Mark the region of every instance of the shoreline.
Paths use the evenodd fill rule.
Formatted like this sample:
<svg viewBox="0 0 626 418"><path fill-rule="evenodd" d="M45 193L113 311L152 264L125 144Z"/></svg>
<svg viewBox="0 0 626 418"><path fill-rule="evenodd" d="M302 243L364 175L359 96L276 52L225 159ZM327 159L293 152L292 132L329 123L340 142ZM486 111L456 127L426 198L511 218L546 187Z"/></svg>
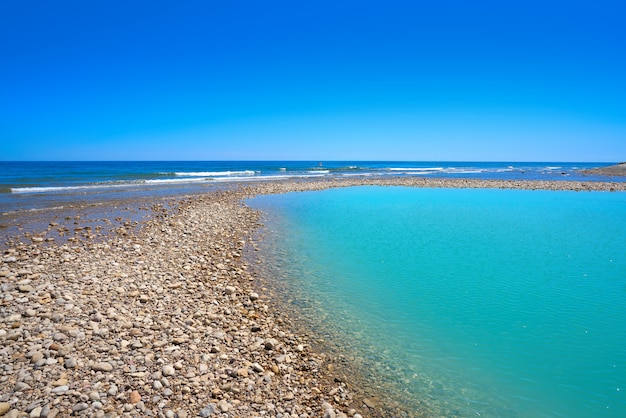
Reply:
<svg viewBox="0 0 626 418"><path fill-rule="evenodd" d="M407 178L370 179L360 178L238 183L229 188L196 195L162 198L150 205L151 215L132 222L119 215L109 230L96 231L77 226L70 240L47 241L60 225L54 225L45 230L27 230L5 241L0 267L0 364L0 415L17 416L22 412L35 416L165 416L169 417L220 416L254 417L267 416L299 417L400 416L402 408L371 397L358 387L362 379L350 375L351 365L316 349L316 337L293 331L297 326L271 296L271 290L263 291L264 282L251 271L245 251L254 252L254 233L262 228L260 214L243 203L244 199L263 194L275 194L367 185L450 188L481 188L588 191L626 191L626 183L550 181L513 181ZM405 411L406 416L421 416L419 411Z"/></svg>

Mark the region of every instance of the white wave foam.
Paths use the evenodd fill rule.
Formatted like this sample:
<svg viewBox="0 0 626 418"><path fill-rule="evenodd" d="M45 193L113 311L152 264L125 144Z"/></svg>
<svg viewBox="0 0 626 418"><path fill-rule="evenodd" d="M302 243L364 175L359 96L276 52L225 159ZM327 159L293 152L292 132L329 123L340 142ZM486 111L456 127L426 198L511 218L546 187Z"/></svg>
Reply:
<svg viewBox="0 0 626 418"><path fill-rule="evenodd" d="M111 189L129 187L135 187L151 185L178 183L186 183L209 182L214 180L211 178L189 178L185 179L162 179L138 180L127 182L103 183L75 186L59 186L25 187L11 188L11 192L17 194L53 193L60 192L66 192L94 190Z"/></svg>
<svg viewBox="0 0 626 418"><path fill-rule="evenodd" d="M415 176L420 175L439 174L443 172L444 171L438 171L428 170L430 171L425 170L423 171L412 171L406 172L403 174L411 175Z"/></svg>
<svg viewBox="0 0 626 418"><path fill-rule="evenodd" d="M290 175L284 174L286 175L274 175L262 176L240 177L228 177L216 178L212 181L221 182L231 182L254 181L263 181L280 180L292 178L308 178L323 177L325 174L296 174Z"/></svg>
<svg viewBox="0 0 626 418"><path fill-rule="evenodd" d="M160 179L146 180L146 184L170 184L195 183L213 181L213 178L208 178L194 178L172 179Z"/></svg>
<svg viewBox="0 0 626 418"><path fill-rule="evenodd" d="M267 181L291 178L309 178L325 176L324 172L314 171L307 174L290 174L263 176L259 176L252 170L249 175L238 174L234 176L228 175L197 177L155 179L109 184L104 183L75 186L62 186L32 187L10 188L11 192L16 194L72 192L103 189L107 189L129 187L143 187L163 185L192 184L219 182L261 181Z"/></svg>
<svg viewBox="0 0 626 418"><path fill-rule="evenodd" d="M312 171L307 171L307 173L316 174L329 174L330 172L330 170L310 170Z"/></svg>
<svg viewBox="0 0 626 418"><path fill-rule="evenodd" d="M101 184L97 184L76 186L57 186L35 187L25 187L11 188L11 192L18 194L37 193L58 192L67 191L88 190L110 188L117 188L143 184L143 181L139 182L129 183Z"/></svg>
<svg viewBox="0 0 626 418"><path fill-rule="evenodd" d="M378 176L382 176L386 174L384 173L376 173L369 172L365 173L340 173L341 176L348 177L365 177Z"/></svg>
<svg viewBox="0 0 626 418"><path fill-rule="evenodd" d="M442 167L438 167L418 168L408 168L392 167L387 169L390 171L407 171L405 172L413 171L417 172L430 171L442 171L445 169Z"/></svg>
<svg viewBox="0 0 626 418"><path fill-rule="evenodd" d="M176 172L173 174L177 176L194 177L210 177L233 176L245 176L254 175L259 173L251 170L245 170L243 171L230 171L208 172Z"/></svg>
<svg viewBox="0 0 626 418"><path fill-rule="evenodd" d="M484 172L483 170L462 170L458 169L457 171L456 169L452 171L449 171L449 173L464 174L478 174Z"/></svg>

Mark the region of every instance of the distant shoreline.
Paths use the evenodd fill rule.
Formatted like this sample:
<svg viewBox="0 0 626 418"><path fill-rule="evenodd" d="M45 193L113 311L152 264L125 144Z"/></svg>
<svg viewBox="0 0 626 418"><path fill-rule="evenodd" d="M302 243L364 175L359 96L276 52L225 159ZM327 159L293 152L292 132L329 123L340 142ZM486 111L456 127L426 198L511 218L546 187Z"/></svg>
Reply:
<svg viewBox="0 0 626 418"><path fill-rule="evenodd" d="M611 166L596 168L594 169L582 170L582 173L586 174L595 175L618 176L626 176L626 162L622 162Z"/></svg>

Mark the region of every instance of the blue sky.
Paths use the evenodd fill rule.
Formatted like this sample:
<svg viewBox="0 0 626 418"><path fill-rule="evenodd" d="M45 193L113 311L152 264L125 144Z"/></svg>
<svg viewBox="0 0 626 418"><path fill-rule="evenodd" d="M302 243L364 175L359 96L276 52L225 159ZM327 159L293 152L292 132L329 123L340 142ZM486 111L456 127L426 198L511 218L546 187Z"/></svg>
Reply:
<svg viewBox="0 0 626 418"><path fill-rule="evenodd" d="M626 161L626 4L622 1L410 1L307 2L193 1L50 1L2 0L0 10L0 160L327 160Z"/></svg>

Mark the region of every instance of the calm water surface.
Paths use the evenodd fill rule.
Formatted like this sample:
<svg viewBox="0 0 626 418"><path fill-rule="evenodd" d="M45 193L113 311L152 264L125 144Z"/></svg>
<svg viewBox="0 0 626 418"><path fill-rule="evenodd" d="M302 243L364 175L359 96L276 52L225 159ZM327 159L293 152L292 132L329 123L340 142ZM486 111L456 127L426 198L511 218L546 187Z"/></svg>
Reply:
<svg viewBox="0 0 626 418"><path fill-rule="evenodd" d="M626 194L507 190L414 189L399 187L357 187L322 191L257 197L250 204L267 212L267 250L289 297L299 302L302 313L340 339L371 372L379 374L407 405L416 405L415 400L428 400L422 408L433 415L511 417L626 417Z"/></svg>

